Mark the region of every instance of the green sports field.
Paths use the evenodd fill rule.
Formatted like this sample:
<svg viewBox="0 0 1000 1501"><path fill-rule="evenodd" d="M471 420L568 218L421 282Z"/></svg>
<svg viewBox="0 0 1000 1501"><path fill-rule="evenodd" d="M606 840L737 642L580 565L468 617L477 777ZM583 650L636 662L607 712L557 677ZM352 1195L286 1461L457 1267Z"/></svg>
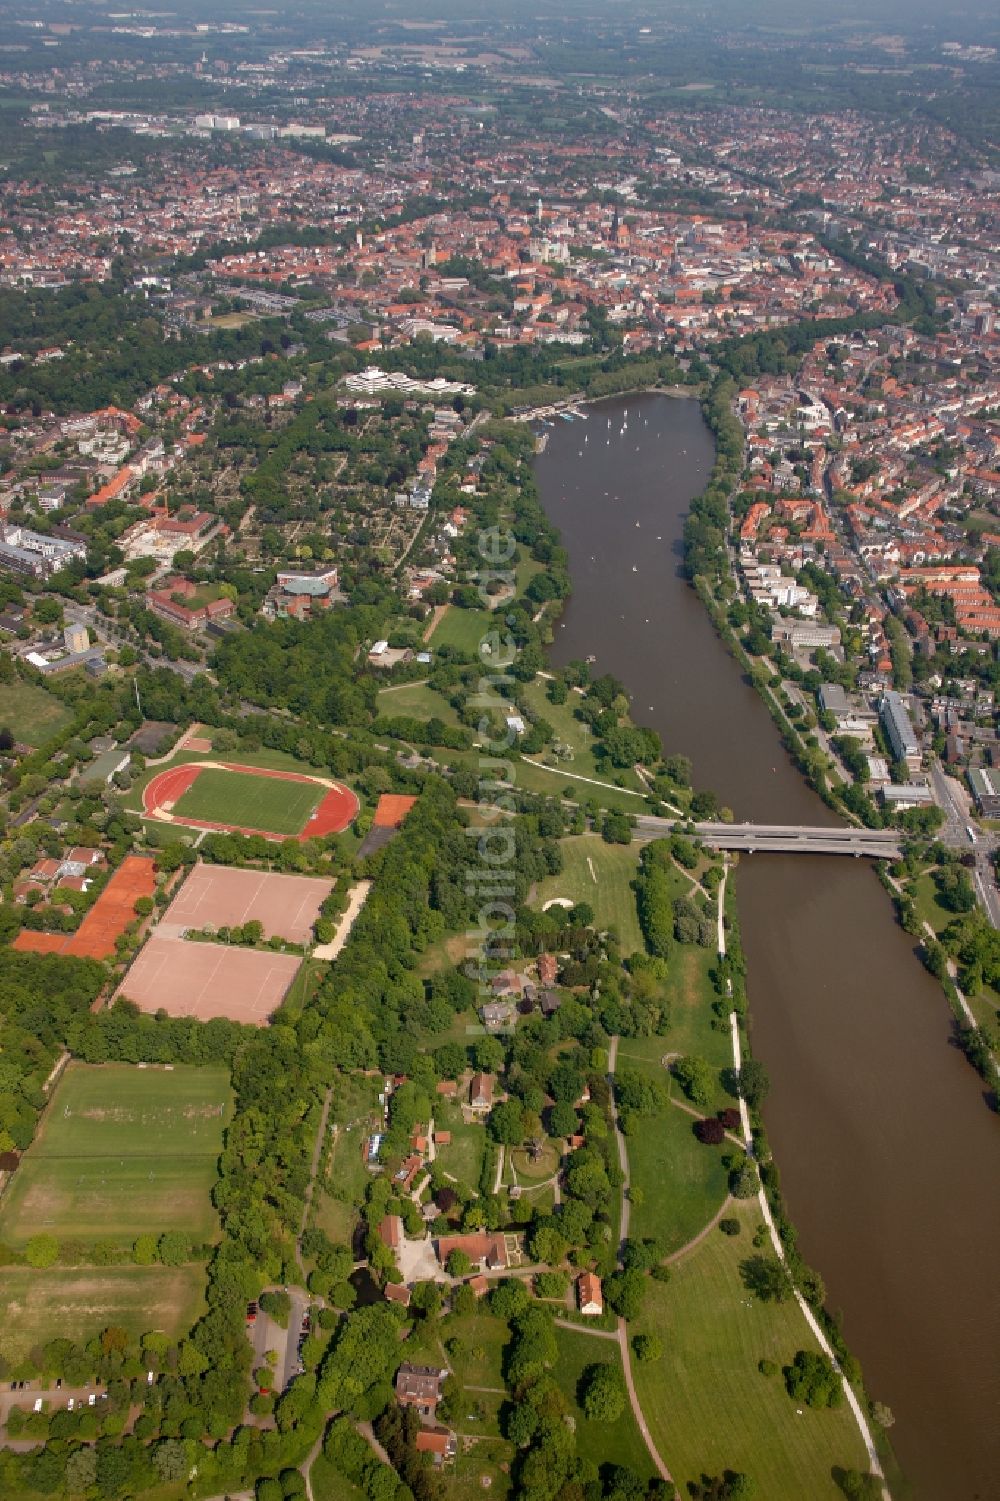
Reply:
<svg viewBox="0 0 1000 1501"><path fill-rule="evenodd" d="M313 810L323 798L324 788L318 784L205 768L172 809L176 818L227 824L282 835L294 835L301 832Z"/></svg>
<svg viewBox="0 0 1000 1501"><path fill-rule="evenodd" d="M127 1242L140 1234L176 1229L203 1240L214 1238L218 1226L210 1195L231 1103L227 1071L220 1068L145 1069L122 1064L95 1066L73 1063L64 1072L32 1146L25 1155L0 1205L0 1240L21 1248L32 1235L45 1231L65 1240L108 1239Z"/></svg>
<svg viewBox="0 0 1000 1501"><path fill-rule="evenodd" d="M135 1336L157 1329L175 1340L188 1330L204 1310L204 1268L197 1264L180 1267L49 1268L5 1267L0 1283L0 1353L11 1362L22 1360L33 1346L42 1346L57 1337L67 1337L83 1343L111 1324L123 1327Z"/></svg>

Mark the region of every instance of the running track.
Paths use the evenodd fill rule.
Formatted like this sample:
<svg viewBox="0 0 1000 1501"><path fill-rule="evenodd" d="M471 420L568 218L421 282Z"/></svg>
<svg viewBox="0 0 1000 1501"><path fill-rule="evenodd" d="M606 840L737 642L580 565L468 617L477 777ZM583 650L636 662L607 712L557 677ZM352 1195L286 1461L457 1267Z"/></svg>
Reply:
<svg viewBox="0 0 1000 1501"><path fill-rule="evenodd" d="M279 843L286 837L267 830L184 817L169 813L196 780L202 770L208 768L302 783L311 783L328 789L312 818L298 835L290 836L300 842L345 830L356 816L360 806L358 799L347 787L324 778L239 764L212 761L186 764L168 769L152 779L142 793L145 814L183 827L260 836Z"/></svg>

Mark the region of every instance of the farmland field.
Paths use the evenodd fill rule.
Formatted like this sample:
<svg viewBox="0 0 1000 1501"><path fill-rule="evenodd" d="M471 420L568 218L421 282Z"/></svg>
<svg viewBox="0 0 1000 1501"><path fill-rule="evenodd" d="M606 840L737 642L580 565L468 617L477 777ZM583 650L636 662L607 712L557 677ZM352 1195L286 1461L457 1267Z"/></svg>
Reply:
<svg viewBox="0 0 1000 1501"><path fill-rule="evenodd" d="M0 1353L12 1363L24 1358L32 1346L43 1345L56 1337L68 1337L83 1343L110 1325L122 1326L136 1337L151 1330L161 1330L174 1340L189 1329L204 1309L204 1269L200 1264L181 1267L50 1268L44 1271L25 1267L5 1267L0 1284Z"/></svg>
<svg viewBox="0 0 1000 1501"><path fill-rule="evenodd" d="M210 1195L231 1103L227 1072L220 1068L141 1069L128 1065L92 1066L72 1063L62 1077L36 1137L5 1194L0 1211L0 1239L18 1248L41 1230L66 1239L131 1239L142 1233L177 1229L203 1239L213 1239L217 1226Z"/></svg>
<svg viewBox="0 0 1000 1501"><path fill-rule="evenodd" d="M10 728L15 740L33 746L40 746L69 724L73 717L72 712L58 699L44 689L30 684L15 682L0 686L0 727Z"/></svg>
<svg viewBox="0 0 1000 1501"><path fill-rule="evenodd" d="M173 813L180 819L190 819L256 829L280 835L295 835L302 830L310 814L323 797L324 789L319 784L205 768L174 806Z"/></svg>

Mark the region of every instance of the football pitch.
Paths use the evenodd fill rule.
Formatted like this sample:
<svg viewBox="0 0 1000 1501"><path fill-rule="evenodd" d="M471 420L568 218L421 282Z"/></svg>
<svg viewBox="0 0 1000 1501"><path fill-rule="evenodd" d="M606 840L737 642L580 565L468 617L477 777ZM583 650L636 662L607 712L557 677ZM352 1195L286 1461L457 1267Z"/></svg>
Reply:
<svg viewBox="0 0 1000 1501"><path fill-rule="evenodd" d="M214 1239L218 1223L210 1197L232 1101L225 1068L143 1068L122 1064L94 1066L74 1062L62 1075L35 1139L9 1185L0 1205L0 1240L20 1249L34 1233L47 1232L62 1240L131 1240L141 1234L178 1229L198 1240Z"/></svg>
<svg viewBox="0 0 1000 1501"><path fill-rule="evenodd" d="M188 819L290 836L301 832L313 810L323 798L325 789L320 784L205 767L175 805L172 812L180 820Z"/></svg>

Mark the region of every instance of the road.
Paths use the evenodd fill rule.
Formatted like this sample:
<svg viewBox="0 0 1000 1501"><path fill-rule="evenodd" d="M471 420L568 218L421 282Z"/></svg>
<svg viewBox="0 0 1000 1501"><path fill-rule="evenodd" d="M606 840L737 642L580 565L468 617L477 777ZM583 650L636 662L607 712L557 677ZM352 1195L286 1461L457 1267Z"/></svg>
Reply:
<svg viewBox="0 0 1000 1501"><path fill-rule="evenodd" d="M993 834L977 830L974 844L970 840L968 830L974 828L972 810L966 793L959 783L947 774L939 762L933 762L930 772L931 784L937 804L946 817L938 836L942 843L963 853L974 852L975 866L972 878L977 897L994 928L1000 928L1000 892L997 887L992 857L998 842Z"/></svg>
<svg viewBox="0 0 1000 1501"><path fill-rule="evenodd" d="M129 646L137 653L147 667L152 669L164 667L176 673L189 685L195 677L204 674L210 676L204 664L185 662L154 656L120 630L93 606L81 606L74 603L65 603L64 612L67 621L85 625L101 640L110 642L115 647Z"/></svg>

